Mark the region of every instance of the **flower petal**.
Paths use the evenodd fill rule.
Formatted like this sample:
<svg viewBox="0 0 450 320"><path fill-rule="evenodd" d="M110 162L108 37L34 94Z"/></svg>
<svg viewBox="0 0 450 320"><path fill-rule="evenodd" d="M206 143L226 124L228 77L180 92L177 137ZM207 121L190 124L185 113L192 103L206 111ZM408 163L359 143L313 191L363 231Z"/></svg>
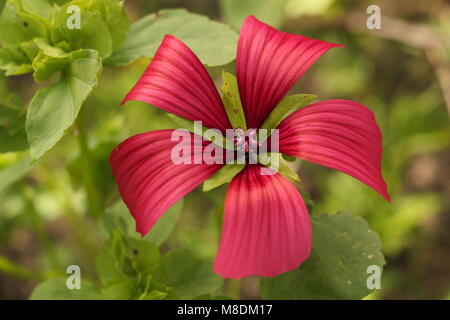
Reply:
<svg viewBox="0 0 450 320"><path fill-rule="evenodd" d="M202 121L205 127L218 129L222 131L231 127L220 97L213 82L205 68L195 54L182 42L173 36L167 34L144 73L123 101L136 100L148 103L169 112L192 121Z"/></svg>
<svg viewBox="0 0 450 320"><path fill-rule="evenodd" d="M159 130L136 135L126 140L113 150L110 157L110 163L122 197L136 221L136 230L144 236L153 226L163 213L167 211L177 201L195 188L219 169L223 165L202 163L194 165L194 155L201 155L204 148L209 142L196 135L191 134L191 142L186 139L179 141L171 141L173 130ZM171 154L174 146L184 146L193 147L193 152L182 155L182 159L189 159L191 164L176 164L172 161Z"/></svg>
<svg viewBox="0 0 450 320"><path fill-rule="evenodd" d="M296 268L309 256L311 245L311 229L307 209L301 196L293 184L280 174L268 175L261 175L260 169L264 167L258 165L250 165L233 179L227 191L223 227L219 250L214 265L214 271L225 278L239 278L249 276L275 276L279 274Z"/></svg>
<svg viewBox="0 0 450 320"><path fill-rule="evenodd" d="M240 34L236 62L236 70L241 99L247 118L247 124L249 128L259 128L272 110L281 100L295 83L322 54L334 47L338 47L342 45L335 44L298 35L281 32L258 20L250 15L244 22Z"/></svg>
<svg viewBox="0 0 450 320"><path fill-rule="evenodd" d="M386 200L390 201L386 186L382 176L381 167L382 147L381 142L382 138L381 133L375 121L374 114L366 107L356 102L345 100L327 100L310 105L295 112L284 120L279 127L279 148L280 152L342 171L363 182L381 194Z"/></svg>

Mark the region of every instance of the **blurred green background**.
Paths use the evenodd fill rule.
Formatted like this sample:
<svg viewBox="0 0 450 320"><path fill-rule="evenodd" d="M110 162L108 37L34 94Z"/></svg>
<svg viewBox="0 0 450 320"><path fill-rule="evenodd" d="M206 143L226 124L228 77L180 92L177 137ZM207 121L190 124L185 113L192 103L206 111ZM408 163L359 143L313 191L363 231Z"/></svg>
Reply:
<svg viewBox="0 0 450 320"><path fill-rule="evenodd" d="M345 48L333 50L320 59L292 89L292 93L316 93L321 100L339 98L359 101L373 110L383 133L383 171L393 202L388 204L372 190L348 176L313 164L298 161L293 164L302 180L298 185L302 192L308 192L314 202L314 213L346 211L363 216L382 239L387 262L382 279L382 288L369 297L377 299L450 299L450 137L449 122L450 100L450 4L446 1L399 0L395 1L317 0L153 0L149 1L127 0L126 6L131 21L162 8L183 8L229 24L237 30L245 17L251 14L282 30L343 44ZM61 143L37 163L30 164L24 153L0 153L0 299L26 299L37 282L64 266L74 263L93 273L93 263L102 235L86 207L86 196L83 187L76 126ZM176 127L162 111L136 101L119 108L119 103L148 64L148 59L141 59L130 67L104 70L99 86L85 104L84 115L90 130L90 144L96 166L96 194L105 208L120 199L108 165L108 156L113 147L132 134L158 129ZM207 193L196 190L185 198L181 220L164 248L186 247L203 257L214 259L219 235L217 216L222 209L226 186ZM0 77L0 95L15 91L25 105L37 89L31 75L8 78ZM366 27L367 7L375 3L381 7L381 30L370 30ZM243 281L241 296L245 298L258 298L257 279L249 278ZM234 73L234 63L226 66L208 69L219 85L221 69Z"/></svg>

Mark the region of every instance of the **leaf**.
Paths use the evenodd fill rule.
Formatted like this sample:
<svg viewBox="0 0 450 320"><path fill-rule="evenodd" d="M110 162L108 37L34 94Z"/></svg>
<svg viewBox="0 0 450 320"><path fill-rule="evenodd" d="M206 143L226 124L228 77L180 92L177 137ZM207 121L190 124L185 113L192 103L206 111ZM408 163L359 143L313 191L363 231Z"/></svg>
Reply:
<svg viewBox="0 0 450 320"><path fill-rule="evenodd" d="M39 284L33 291L30 297L31 300L97 300L102 298L100 289L90 282L82 279L81 282L80 289L68 289L66 285L66 278L51 278Z"/></svg>
<svg viewBox="0 0 450 320"><path fill-rule="evenodd" d="M5 152L20 151L26 149L28 146L25 130L25 119L24 108L20 104L19 98L13 94L9 94L8 96L0 97L0 152Z"/></svg>
<svg viewBox="0 0 450 320"><path fill-rule="evenodd" d="M32 66L34 70L33 76L36 81L39 82L44 80L54 73L63 69L70 61L70 55L66 53L62 50L58 48L50 46L45 40L37 37L34 41L39 49L39 52L33 61Z"/></svg>
<svg viewBox="0 0 450 320"><path fill-rule="evenodd" d="M107 234L111 235L116 229L120 229L124 235L140 239L141 237L135 230L135 223L129 211L122 201L119 201L109 208L102 217L102 224ZM183 199L181 199L164 213L147 235L143 239L151 242L157 245L161 245L170 235L179 219L180 218L183 206Z"/></svg>
<svg viewBox="0 0 450 320"><path fill-rule="evenodd" d="M234 177L245 168L245 164L239 164L227 164L214 173L211 177L204 182L203 187L203 191L206 192L218 187L224 184L231 182Z"/></svg>
<svg viewBox="0 0 450 320"><path fill-rule="evenodd" d="M117 239L113 237L101 247L98 253L96 261L96 270L99 278L103 285L107 286L127 281L127 277L123 269L124 257L124 247L122 243L122 238Z"/></svg>
<svg viewBox="0 0 450 320"><path fill-rule="evenodd" d="M0 49L0 70L4 70L6 76L17 75L25 74L33 70L30 60L26 54L21 48L20 46L16 45L10 45L4 47Z"/></svg>
<svg viewBox="0 0 450 320"><path fill-rule="evenodd" d="M110 286L102 290L102 295L104 299L109 300L128 300L133 298L133 296L135 289L133 285L128 282L124 282L122 283L117 283Z"/></svg>
<svg viewBox="0 0 450 320"><path fill-rule="evenodd" d="M221 295L214 296L210 294L206 294L199 296L193 299L194 300L233 300L233 298L227 296Z"/></svg>
<svg viewBox="0 0 450 320"><path fill-rule="evenodd" d="M129 237L123 236L119 230L116 230L111 237L101 248L96 260L96 267L97 273L103 285L109 287L114 285L127 283L131 286L127 289L134 295L142 291L146 292L151 281L153 271L156 269L160 259L160 254L158 248L153 243L140 239L134 239ZM110 295L116 290L112 289Z"/></svg>
<svg viewBox="0 0 450 320"><path fill-rule="evenodd" d="M144 239L153 243L159 246L165 242L173 230L177 222L179 221L183 207L183 199L178 200L167 212L163 214L154 226L150 231L144 238Z"/></svg>
<svg viewBox="0 0 450 320"><path fill-rule="evenodd" d="M144 56L152 58L163 38L167 33L173 35L187 44L199 57L203 64L210 66L217 66L226 64L234 60L236 51L237 41L237 34L226 25L210 20L206 17L196 14L191 13L184 9L169 9L160 11L146 16L131 25L125 40L121 47L114 52L105 62L106 65L115 67L128 65L137 59Z"/></svg>
<svg viewBox="0 0 450 320"><path fill-rule="evenodd" d="M11 0L6 3L0 16L0 30L3 30L0 34L0 41L4 46L14 45L31 40L36 37L40 37L47 38L50 22L45 15L49 14L49 9L51 6L47 1L43 0L22 1L18 0Z"/></svg>
<svg viewBox="0 0 450 320"><path fill-rule="evenodd" d="M112 36L113 45L113 49L117 49L122 44L126 37L129 26L129 22L128 17L124 9L124 0L104 0L100 2L103 18L108 26L109 29Z"/></svg>
<svg viewBox="0 0 450 320"><path fill-rule="evenodd" d="M244 0L246 1L238 0L221 0L220 3L221 10L226 21L237 30L239 30L245 18L250 15L255 15L255 17L276 28L281 26L284 16L284 6L285 0Z"/></svg>
<svg viewBox="0 0 450 320"><path fill-rule="evenodd" d="M288 116L293 112L299 109L304 106L308 105L318 97L313 94L298 94L285 97L272 111L261 127L261 129L273 129L278 127L282 120Z"/></svg>
<svg viewBox="0 0 450 320"><path fill-rule="evenodd" d="M123 8L123 1L111 0L93 0L89 1L81 0L74 0L67 3L59 9L55 15L56 25L51 34L51 39L53 43L58 43L64 41L72 44L72 51L81 48L97 50L102 58L108 58L115 49L121 45L125 37L128 27L128 19ZM67 21L75 13L66 10L71 6L78 6L80 9L80 28L67 28Z"/></svg>
<svg viewBox="0 0 450 320"><path fill-rule="evenodd" d="M265 299L361 299L373 291L367 288L367 280L370 275L366 269L371 265L377 265L381 270L385 262L381 249L381 243L378 235L369 228L366 221L359 217L355 217L348 213L339 213L335 215L322 215L315 217L311 217L313 232L313 247L310 257L297 269L272 278L262 278L260 285L261 296Z"/></svg>
<svg viewBox="0 0 450 320"><path fill-rule="evenodd" d="M153 290L149 292L140 297L141 300L161 300L165 299L168 295L168 293L166 292L161 291L157 290Z"/></svg>
<svg viewBox="0 0 450 320"><path fill-rule="evenodd" d="M49 87L41 89L38 91L32 100L27 115L26 124L26 128L30 149L32 159L37 159L41 157L57 143L63 136L65 132L74 122L82 105L97 83L99 74L101 70L101 59L96 51L92 50L79 50L70 53L68 66L64 69L62 79L57 83Z"/></svg>
<svg viewBox="0 0 450 320"><path fill-rule="evenodd" d="M160 265L155 274L155 278L156 280L169 286L176 295L183 299L188 299L196 297L206 293L211 293L217 290L222 284L222 279L212 271L212 266L211 264L193 256L186 249L177 249L169 252L162 259Z"/></svg>
<svg viewBox="0 0 450 320"><path fill-rule="evenodd" d="M140 239L126 238L125 241L126 247L128 250L128 254L130 258L133 262L136 269L141 275L147 276L154 270L158 263L160 259L160 254L157 246L150 242Z"/></svg>
<svg viewBox="0 0 450 320"><path fill-rule="evenodd" d="M222 96L222 100L227 114L231 124L232 124L233 128L241 128L247 130L246 120L244 111L241 103L239 91L236 77L228 72L222 71L223 86L220 89Z"/></svg>
<svg viewBox="0 0 450 320"><path fill-rule="evenodd" d="M108 236L112 235L115 230L118 229L126 236L137 236L137 232L135 230L135 224L133 219L123 201L119 200L114 204L107 209L101 218L102 227Z"/></svg>

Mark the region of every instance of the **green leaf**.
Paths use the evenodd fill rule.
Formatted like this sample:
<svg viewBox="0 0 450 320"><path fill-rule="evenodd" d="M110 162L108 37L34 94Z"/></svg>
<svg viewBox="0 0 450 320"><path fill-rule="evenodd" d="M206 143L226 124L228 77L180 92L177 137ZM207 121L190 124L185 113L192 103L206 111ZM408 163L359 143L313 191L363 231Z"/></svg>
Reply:
<svg viewBox="0 0 450 320"><path fill-rule="evenodd" d="M5 152L20 151L26 149L28 146L25 130L25 117L24 108L20 104L19 98L15 95L11 94L4 97L0 97L0 152Z"/></svg>
<svg viewBox="0 0 450 320"><path fill-rule="evenodd" d="M160 254L158 248L153 243L140 239L134 239L129 237L123 236L119 230L116 230L111 237L101 248L96 260L96 268L98 276L104 286L110 287L115 285L128 283L130 286L126 288L131 295L137 295L142 291L147 292L148 288L152 281L152 274L158 265L160 258ZM118 294L114 288L107 294Z"/></svg>
<svg viewBox="0 0 450 320"><path fill-rule="evenodd" d="M222 100L227 114L231 124L232 124L233 128L241 128L247 130L246 120L245 115L240 98L240 96L236 77L228 72L223 71L222 73L223 85L220 89L222 96Z"/></svg>
<svg viewBox="0 0 450 320"><path fill-rule="evenodd" d="M136 238L142 238L135 230L135 222L127 208L122 201L119 201L109 208L102 217L102 221L103 227L107 234L110 235L117 229L121 230L124 235ZM179 219L180 218L183 206L183 199L181 199L176 203L163 214L150 231L143 239L151 242L157 245L161 245L170 235Z"/></svg>
<svg viewBox="0 0 450 320"><path fill-rule="evenodd" d="M46 0L9 0L6 4L0 16L0 30L3 30L0 34L0 41L4 46L14 45L31 40L36 37L41 37L46 38L48 35L48 30L50 26L50 21L48 20L49 8L51 9L51 5Z"/></svg>
<svg viewBox="0 0 450 320"><path fill-rule="evenodd" d="M126 236L137 236L137 232L135 230L135 224L133 219L128 209L123 202L124 201L119 200L114 204L107 209L101 218L102 227L108 236L112 235L115 230L118 229Z"/></svg>
<svg viewBox="0 0 450 320"><path fill-rule="evenodd" d="M30 59L28 57L21 47L17 45L10 45L4 47L0 49L0 70L4 70L6 76L17 75L25 74L33 70Z"/></svg>
<svg viewBox="0 0 450 320"><path fill-rule="evenodd" d="M130 258L133 262L136 269L141 275L149 275L156 267L160 259L160 254L157 246L150 242L140 239L126 238L125 243L128 250L128 254Z"/></svg>
<svg viewBox="0 0 450 320"><path fill-rule="evenodd" d="M299 190L306 206L310 215L313 215L315 212L315 206L310 194L306 191L304 189L300 189L302 190Z"/></svg>
<svg viewBox="0 0 450 320"><path fill-rule="evenodd" d="M109 241L104 244L100 249L97 256L96 263L96 270L99 278L103 285L107 286L127 281L127 277L123 269L124 257L124 253L125 249L123 245L121 237L119 239L113 238Z"/></svg>
<svg viewBox="0 0 450 320"><path fill-rule="evenodd" d="M195 300L233 300L233 298L227 296L221 295L214 296L210 294L204 294L192 299Z"/></svg>
<svg viewBox="0 0 450 320"><path fill-rule="evenodd" d="M72 50L83 48L88 49L93 49L99 52L101 57L106 58L110 56L114 49L121 45L125 37L128 27L128 19L123 8L123 1L111 0L93 0L89 1L81 0L74 0L67 3L58 10L56 14L56 27L52 30L51 37L53 43L58 43L64 41L72 44ZM67 12L67 8L74 5L80 7L80 28L67 28L67 21L74 15L71 11Z"/></svg>
<svg viewBox="0 0 450 320"><path fill-rule="evenodd" d="M313 232L313 245L310 257L297 269L272 278L262 278L260 285L261 296L265 299L361 299L373 291L367 288L367 280L369 276L366 269L372 265L377 265L381 270L385 263L381 250L381 243L378 235L368 227L367 222L361 218L353 216L348 213L339 213L335 215L328 215L324 214L316 217L311 217Z"/></svg>
<svg viewBox="0 0 450 320"><path fill-rule="evenodd" d="M141 57L145 56L152 58L165 35L170 34L178 38L187 44L199 57L203 64L210 66L217 66L226 64L234 60L237 43L237 34L226 25L210 20L206 17L196 14L190 13L184 9L167 9L148 15L131 25L126 38L121 47L114 52L110 58L105 61L105 64L111 66L124 66L129 64Z"/></svg>
<svg viewBox="0 0 450 320"><path fill-rule="evenodd" d="M99 74L101 70L101 59L95 50L79 50L70 53L68 66L64 69L62 79L57 83L49 87L41 89L38 91L32 100L27 114L26 125L27 134L31 149L30 150L32 159L37 159L41 157L57 143L63 136L65 132L74 122L82 105L97 83Z"/></svg>
<svg viewBox="0 0 450 320"><path fill-rule="evenodd" d="M113 50L119 48L122 44L126 37L129 26L129 22L128 17L124 9L124 0L102 0L99 5L102 12L102 16L106 23L112 36Z"/></svg>
<svg viewBox="0 0 450 320"><path fill-rule="evenodd" d="M178 200L172 207L159 218L157 222L147 235L143 238L159 246L167 239L173 230L177 222L179 221L183 207L183 199Z"/></svg>
<svg viewBox="0 0 450 320"><path fill-rule="evenodd" d="M62 50L58 48L50 46L44 39L38 38L34 40L34 41L39 49L39 52L33 61L32 66L34 70L33 76L36 81L39 82L44 80L54 73L63 69L70 61L70 55L66 53Z"/></svg>
<svg viewBox="0 0 450 320"><path fill-rule="evenodd" d="M245 164L239 164L227 164L214 173L211 177L204 182L203 187L203 191L207 192L224 184L231 182L234 177L241 171L245 168Z"/></svg>
<svg viewBox="0 0 450 320"><path fill-rule="evenodd" d="M132 299L134 294L135 290L134 286L128 281L126 281L127 282L113 284L102 290L102 297L107 300L128 300Z"/></svg>
<svg viewBox="0 0 450 320"><path fill-rule="evenodd" d="M299 182L300 180L297 174L288 164L284 159L281 153L271 153L269 152L264 154L260 154L258 157L258 162L262 164L267 167L269 167L273 169L287 178L293 182ZM260 158L265 157L262 159Z"/></svg>
<svg viewBox="0 0 450 320"><path fill-rule="evenodd" d="M140 297L140 300L162 300L167 298L168 294L169 293L157 290L153 290L149 292Z"/></svg>
<svg viewBox="0 0 450 320"><path fill-rule="evenodd" d="M296 95L288 96L283 99L272 111L261 127L261 129L273 129L277 127L281 121L293 112L304 106L308 105L318 97L313 94L298 94Z"/></svg>
<svg viewBox="0 0 450 320"><path fill-rule="evenodd" d="M100 289L90 282L85 280L81 280L81 289L68 289L66 285L66 278L51 278L39 284L33 291L30 298L32 300L97 300L102 298Z"/></svg>
<svg viewBox="0 0 450 320"><path fill-rule="evenodd" d="M238 0L221 0L220 3L221 10L226 21L237 30L239 30L245 18L250 15L254 15L260 20L277 28L281 26L284 16L284 8L285 0L244 0L246 1Z"/></svg>
<svg viewBox="0 0 450 320"><path fill-rule="evenodd" d="M169 252L162 259L160 265L155 274L155 278L156 280L169 286L174 293L182 299L188 299L196 297L206 293L211 293L217 290L222 284L222 279L212 271L212 266L211 264L193 256L186 249L177 249Z"/></svg>

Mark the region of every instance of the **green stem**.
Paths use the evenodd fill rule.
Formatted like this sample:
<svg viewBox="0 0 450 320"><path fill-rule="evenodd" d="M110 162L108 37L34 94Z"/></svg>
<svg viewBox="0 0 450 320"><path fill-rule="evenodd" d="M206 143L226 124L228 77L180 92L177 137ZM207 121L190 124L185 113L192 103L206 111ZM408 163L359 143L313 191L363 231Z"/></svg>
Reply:
<svg viewBox="0 0 450 320"><path fill-rule="evenodd" d="M23 194L26 201L27 209L27 213L31 221L34 230L41 244L44 248L50 262L53 268L57 270L60 270L62 266L52 242L48 236L44 224L35 207L30 195L30 191L25 186L23 189Z"/></svg>
<svg viewBox="0 0 450 320"><path fill-rule="evenodd" d="M242 280L234 279L227 279L226 282L226 295L230 297L238 300L240 299L241 281Z"/></svg>
<svg viewBox="0 0 450 320"><path fill-rule="evenodd" d="M70 201L66 201L63 211L72 231L78 246L80 252L84 258L85 265L87 274L92 274L95 270L95 261L97 253L99 243L95 236L95 231L93 227L88 220L79 215L72 206ZM65 197L69 197L71 196L66 194Z"/></svg>
<svg viewBox="0 0 450 320"><path fill-rule="evenodd" d="M86 112L83 110L87 109L85 107L80 110L78 118L79 135L78 135L83 174L83 181L87 199L88 205L88 209L91 215L97 219L101 216L103 209L100 194L96 185L93 165L90 150L88 144L88 138L87 133L88 129L86 123Z"/></svg>
<svg viewBox="0 0 450 320"><path fill-rule="evenodd" d="M58 275L54 272L44 272L32 270L16 263L9 259L5 257L0 255L0 272L2 272L22 279L38 281L42 281L51 276Z"/></svg>

